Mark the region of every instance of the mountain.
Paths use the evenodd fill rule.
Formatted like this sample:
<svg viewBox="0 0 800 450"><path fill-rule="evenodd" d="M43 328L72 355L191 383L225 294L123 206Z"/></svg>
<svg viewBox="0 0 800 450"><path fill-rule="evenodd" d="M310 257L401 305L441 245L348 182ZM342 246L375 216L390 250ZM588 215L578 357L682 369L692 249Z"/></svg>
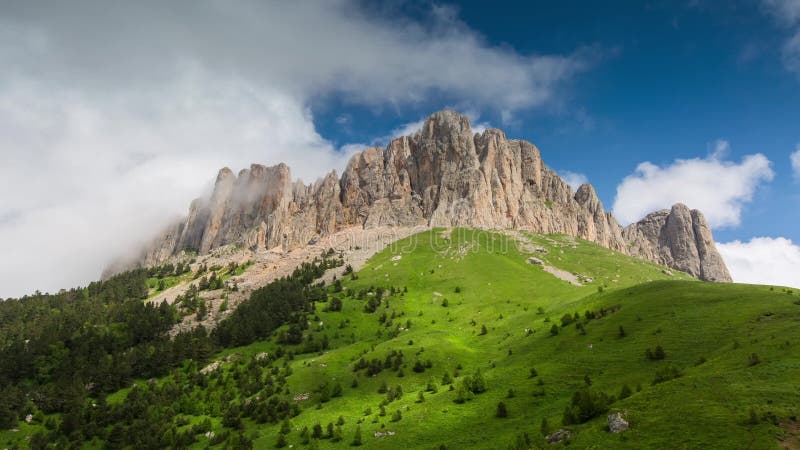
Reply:
<svg viewBox="0 0 800 450"><path fill-rule="evenodd" d="M585 183L574 193L568 184L543 163L539 150L528 141L507 139L502 130L488 129L481 133L473 133L468 117L449 110L432 114L417 133L395 139L385 148L371 147L353 156L341 177L334 171L310 185L292 181L289 167L283 163L270 167L255 164L235 175L228 167L220 170L211 198L194 200L185 220L174 225L145 250L137 263L154 267L186 249L203 254L224 245L238 244L257 249L296 248L348 227L372 228L383 226L461 227L489 229L520 229L549 234L565 234L591 241L613 250L639 257L688 273L702 280L731 282L731 277L715 247L711 231L700 212L677 204L670 210L655 213L623 229L610 212L606 211L591 185Z"/></svg>

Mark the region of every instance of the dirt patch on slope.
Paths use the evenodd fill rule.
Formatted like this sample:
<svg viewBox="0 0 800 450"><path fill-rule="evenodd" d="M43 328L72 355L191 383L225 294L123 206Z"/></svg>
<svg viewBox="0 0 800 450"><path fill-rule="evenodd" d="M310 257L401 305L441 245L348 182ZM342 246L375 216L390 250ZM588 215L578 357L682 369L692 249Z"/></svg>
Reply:
<svg viewBox="0 0 800 450"><path fill-rule="evenodd" d="M521 232L517 230L508 230L504 233L516 241L518 250L522 253L535 254L537 256L528 258L528 262L542 267L544 271L554 276L575 286L583 286L579 278L574 274L551 265L545 258L545 255L549 253L547 249L530 241L530 239ZM548 238L548 242L556 243Z"/></svg>
<svg viewBox="0 0 800 450"><path fill-rule="evenodd" d="M217 265L224 267L233 262L241 265L249 261L253 263L240 275L231 277L225 283L236 284L238 291L227 291L227 309L220 312L220 307L224 302L223 295L226 290L202 291L199 295L208 303L208 314L202 321L198 321L195 314L186 315L171 331L173 335L184 330L189 330L201 325L211 329L232 311L255 290L277 279L290 275L301 264L310 261L331 249L345 261L341 267L328 270L318 281L332 282L334 276L341 277L347 265L357 271L375 254L399 240L427 229L420 227L381 227L366 229L359 227L351 227L320 239L305 246L287 251L283 251L279 248L254 251L230 245L218 248L206 255L200 256L190 268L194 272L204 263L208 268ZM194 280L169 288L148 301L174 303L177 297L186 292L191 284L198 281Z"/></svg>
<svg viewBox="0 0 800 450"><path fill-rule="evenodd" d="M788 450L800 450L800 421L785 421L780 424L781 429L784 430L785 434L779 438L779 447Z"/></svg>

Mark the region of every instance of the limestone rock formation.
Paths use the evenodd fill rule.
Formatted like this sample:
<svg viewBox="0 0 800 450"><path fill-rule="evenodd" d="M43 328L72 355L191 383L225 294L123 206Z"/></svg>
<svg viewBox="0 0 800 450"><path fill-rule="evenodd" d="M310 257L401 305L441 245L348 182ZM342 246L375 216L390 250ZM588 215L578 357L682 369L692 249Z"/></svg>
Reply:
<svg viewBox="0 0 800 450"><path fill-rule="evenodd" d="M255 164L236 175L228 168L220 170L211 198L193 201L187 219L170 228L147 249L139 262L148 265L158 264L180 251L193 250L203 254L222 245L237 244L249 247L290 249L347 227L410 226L458 226L493 229L526 229L541 233L562 233L589 240L614 250L643 257L692 274L703 279L724 281L731 279L714 247L710 231L699 213L694 212L666 221L658 214L623 231L609 211L605 211L592 186L585 184L576 193L554 172L543 164L539 150L527 141L508 139L501 130L488 129L481 133L473 133L468 118L453 111L445 110L431 115L416 134L395 139L385 148L371 147L353 156L340 179L334 171L311 185L292 181L289 168L284 164L268 167Z"/></svg>
<svg viewBox="0 0 800 450"><path fill-rule="evenodd" d="M650 214L640 221L630 225L623 230L623 236L629 243L629 253L688 273L703 280L728 282L733 281L721 257L716 249L711 231L702 213L697 210L691 210L683 204L676 204L669 210L658 211Z"/></svg>

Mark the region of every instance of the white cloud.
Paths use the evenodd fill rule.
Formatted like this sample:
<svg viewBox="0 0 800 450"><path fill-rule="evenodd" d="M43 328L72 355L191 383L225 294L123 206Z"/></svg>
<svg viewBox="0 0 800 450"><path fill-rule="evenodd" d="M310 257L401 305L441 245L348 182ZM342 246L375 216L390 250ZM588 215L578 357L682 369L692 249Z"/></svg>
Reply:
<svg viewBox="0 0 800 450"><path fill-rule="evenodd" d="M588 179L586 175L569 171L558 171L558 175L571 187L573 191L577 191L580 186L585 183L588 183Z"/></svg>
<svg viewBox="0 0 800 450"><path fill-rule="evenodd" d="M774 174L769 160L763 154L746 155L739 164L718 159L719 146L708 158L678 159L668 166L660 167L648 162L644 162L638 165L634 173L628 176L618 185L613 210L616 217L621 223L626 224L636 221L652 211L666 209L679 202L692 208L701 210L712 227L738 226L743 205L751 200L754 193L761 183L772 180Z"/></svg>
<svg viewBox="0 0 800 450"><path fill-rule="evenodd" d="M800 179L800 144L798 144L796 151L790 154L790 159L794 175L796 177Z"/></svg>
<svg viewBox="0 0 800 450"><path fill-rule="evenodd" d="M333 168L341 168L360 144L336 148L315 131L310 100L339 94L351 102L377 106L422 102L434 94L451 97L460 104L509 111L542 105L555 97L562 82L591 64L592 49L579 49L570 55L522 55L506 47L492 47L448 10L435 7L430 17L418 22L397 14L366 14L358 3L345 0L276 3L244 0L235 3L215 2L84 2L5 2L0 5L0 172L0 246L7 257L0 259L0 296L18 295L37 289L50 291L94 280L109 259L152 235L169 219L185 213L189 200L201 193L222 165L236 170L255 162L270 164L286 161L307 182Z"/></svg>
<svg viewBox="0 0 800 450"><path fill-rule="evenodd" d="M792 30L792 36L784 44L782 48L782 59L785 67L790 71L800 75L800 0L762 0L762 6L773 18L777 24Z"/></svg>
<svg viewBox="0 0 800 450"><path fill-rule="evenodd" d="M716 160L721 160L727 157L730 152L730 143L726 140L719 139L715 141L713 149L709 155L709 159Z"/></svg>
<svg viewBox="0 0 800 450"><path fill-rule="evenodd" d="M736 241L725 243L717 243L717 248L722 256L735 282L745 283L800 287L800 247L788 239L781 237L776 238L766 237L756 237L747 242Z"/></svg>

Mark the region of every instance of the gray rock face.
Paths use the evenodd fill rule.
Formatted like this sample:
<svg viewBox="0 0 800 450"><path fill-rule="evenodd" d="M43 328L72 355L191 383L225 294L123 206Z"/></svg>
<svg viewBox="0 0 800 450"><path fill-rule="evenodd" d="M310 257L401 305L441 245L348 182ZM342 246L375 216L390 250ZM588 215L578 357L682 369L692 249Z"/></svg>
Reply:
<svg viewBox="0 0 800 450"><path fill-rule="evenodd" d="M691 210L683 204L676 204L669 210L658 211L650 214L640 221L623 229L623 237L629 244L629 253L688 273L702 280L726 282L733 281L720 255L716 250L712 234L701 212L697 210Z"/></svg>
<svg viewBox="0 0 800 450"><path fill-rule="evenodd" d="M608 428L611 433L620 433L626 431L631 427L629 423L621 412L615 412L607 415L607 420Z"/></svg>
<svg viewBox="0 0 800 450"><path fill-rule="evenodd" d="M552 444L559 443L563 442L567 440L571 437L573 433L569 430L564 429L560 429L548 435L545 438L548 443Z"/></svg>
<svg viewBox="0 0 800 450"><path fill-rule="evenodd" d="M186 219L168 230L147 249L140 262L146 265L158 264L182 250L193 249L203 254L219 246L235 243L251 247L298 247L317 237L351 226L459 226L492 229L520 228L542 233L562 233L589 240L611 249L657 261L705 279L722 280L719 274L727 271L715 249L711 234L701 215L688 215L691 220L660 222L656 218L637 228L628 227L626 235L611 214L605 211L593 188L586 183L574 194L568 185L542 162L539 150L530 142L508 139L501 130L489 129L479 134L473 132L466 116L447 110L432 114L416 134L395 139L385 149L373 147L353 156L340 179L334 171L311 185L292 182L289 168L283 164L271 167L256 165L235 175L227 168L220 170L211 198L193 202Z"/></svg>

